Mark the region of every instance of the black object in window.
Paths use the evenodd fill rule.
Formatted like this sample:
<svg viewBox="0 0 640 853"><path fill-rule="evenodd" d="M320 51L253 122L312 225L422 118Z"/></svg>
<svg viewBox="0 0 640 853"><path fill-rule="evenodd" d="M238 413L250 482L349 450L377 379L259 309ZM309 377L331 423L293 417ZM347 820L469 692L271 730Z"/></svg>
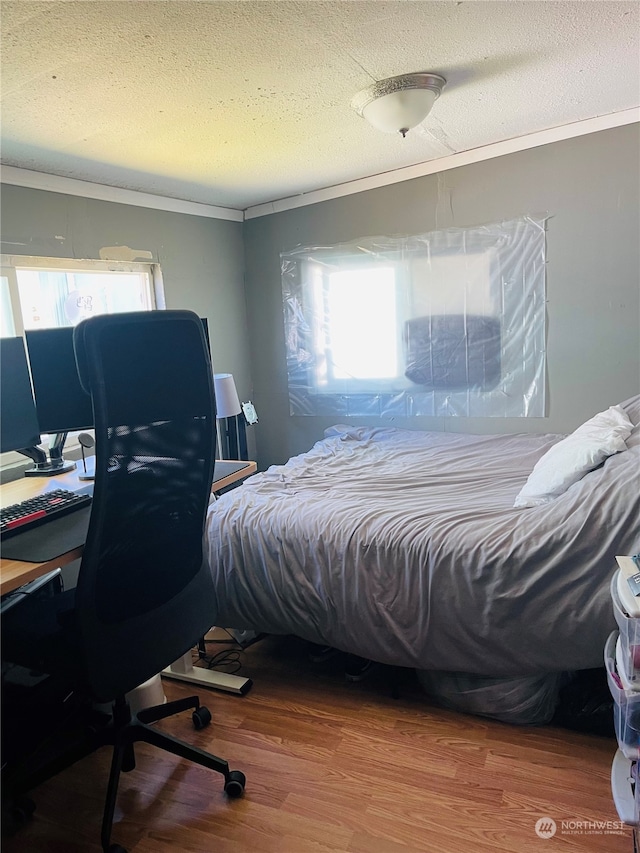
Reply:
<svg viewBox="0 0 640 853"><path fill-rule="evenodd" d="M455 314L426 316L408 320L405 325L405 333L407 360L405 375L409 380L428 389L456 390L474 388L485 390L495 387L501 376L501 336L499 319L483 316Z"/></svg>

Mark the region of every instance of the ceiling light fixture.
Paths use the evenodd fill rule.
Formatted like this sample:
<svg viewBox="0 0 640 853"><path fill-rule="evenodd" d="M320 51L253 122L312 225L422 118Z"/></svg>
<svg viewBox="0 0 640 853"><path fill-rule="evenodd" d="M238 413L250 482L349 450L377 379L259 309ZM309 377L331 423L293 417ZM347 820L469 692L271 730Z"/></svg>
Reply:
<svg viewBox="0 0 640 853"><path fill-rule="evenodd" d="M447 81L439 75L428 72L417 72L393 77L379 81L356 94L351 103L352 108L375 128L387 133L401 133L404 138L407 132L425 119Z"/></svg>

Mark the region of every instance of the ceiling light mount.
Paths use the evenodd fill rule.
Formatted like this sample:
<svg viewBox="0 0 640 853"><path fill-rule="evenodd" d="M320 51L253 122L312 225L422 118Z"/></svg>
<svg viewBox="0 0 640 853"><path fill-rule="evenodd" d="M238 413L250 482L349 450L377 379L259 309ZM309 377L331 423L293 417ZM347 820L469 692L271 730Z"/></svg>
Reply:
<svg viewBox="0 0 640 853"><path fill-rule="evenodd" d="M417 72L392 77L379 81L357 93L351 101L352 108L373 126L384 132L390 133L399 132L404 138L407 132L425 119L446 83L442 76L429 72Z"/></svg>

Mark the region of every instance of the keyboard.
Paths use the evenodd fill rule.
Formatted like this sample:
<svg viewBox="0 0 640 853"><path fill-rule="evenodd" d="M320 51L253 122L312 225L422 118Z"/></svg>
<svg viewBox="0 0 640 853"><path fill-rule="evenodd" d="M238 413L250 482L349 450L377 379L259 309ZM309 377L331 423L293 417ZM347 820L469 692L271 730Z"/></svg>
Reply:
<svg viewBox="0 0 640 853"><path fill-rule="evenodd" d="M0 509L0 539L4 540L15 535L19 534L90 505L93 498L87 494L77 494L71 491L63 489L56 489L26 500Z"/></svg>

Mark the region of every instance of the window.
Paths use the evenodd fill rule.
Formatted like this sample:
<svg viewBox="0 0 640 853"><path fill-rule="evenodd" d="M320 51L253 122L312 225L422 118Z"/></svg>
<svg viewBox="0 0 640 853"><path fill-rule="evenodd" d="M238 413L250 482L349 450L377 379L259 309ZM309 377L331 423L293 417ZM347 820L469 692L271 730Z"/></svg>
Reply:
<svg viewBox="0 0 640 853"><path fill-rule="evenodd" d="M319 266L309 271L311 315L314 319L314 350L325 355L315 363L315 382L319 390L339 390L347 380L355 383L359 380L382 381L396 378L399 366L399 351L396 333L398 308L398 293L395 268L391 265L374 267L359 266L325 272Z"/></svg>
<svg viewBox="0 0 640 853"><path fill-rule="evenodd" d="M75 325L82 319L99 314L141 310L150 310L163 305L160 289L159 272L156 265L26 257L5 255L2 259L2 335L21 334L26 329L49 328Z"/></svg>
<svg viewBox="0 0 640 853"><path fill-rule="evenodd" d="M500 327L491 282L492 253L488 251L474 254L445 253L430 255L418 252L411 256L368 265L348 257L337 259L332 266L309 262L302 267L302 288L305 311L311 322L310 393L329 394L399 393L416 385L421 388L453 390L486 387L500 378Z"/></svg>
<svg viewBox="0 0 640 853"><path fill-rule="evenodd" d="M281 255L290 410L293 415L350 416L396 416L539 417L544 416L545 328L545 237L544 220L524 217L507 222L465 229L454 228L416 236L367 238L333 247L295 249Z"/></svg>
<svg viewBox="0 0 640 853"><path fill-rule="evenodd" d="M1 257L0 284L0 333L1 337L23 336L26 330L54 328L75 325L85 318L99 314L146 310L165 307L159 266L151 264L44 258L11 255ZM11 453L0 455L0 468L5 469L19 463L24 465L24 457ZM74 435L69 435L67 449L75 445ZM47 436L43 436L43 446L48 444Z"/></svg>

